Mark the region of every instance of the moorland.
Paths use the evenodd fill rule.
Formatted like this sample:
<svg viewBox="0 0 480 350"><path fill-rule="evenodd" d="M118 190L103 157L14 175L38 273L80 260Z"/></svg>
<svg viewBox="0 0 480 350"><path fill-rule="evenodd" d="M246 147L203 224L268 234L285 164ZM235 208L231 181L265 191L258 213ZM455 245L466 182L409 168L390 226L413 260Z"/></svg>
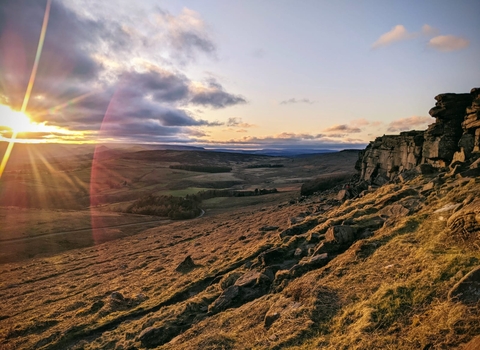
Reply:
<svg viewBox="0 0 480 350"><path fill-rule="evenodd" d="M480 88L468 94L443 94L436 97L436 106L429 111L436 121L425 130L378 137L363 150L293 157L279 157L198 150L113 149L103 145L83 153L80 146L75 151L33 155L34 147L10 163L0 187L2 225L0 298L4 301L0 309L0 347L7 349L283 349L296 350L319 349L478 349L480 344Z"/></svg>

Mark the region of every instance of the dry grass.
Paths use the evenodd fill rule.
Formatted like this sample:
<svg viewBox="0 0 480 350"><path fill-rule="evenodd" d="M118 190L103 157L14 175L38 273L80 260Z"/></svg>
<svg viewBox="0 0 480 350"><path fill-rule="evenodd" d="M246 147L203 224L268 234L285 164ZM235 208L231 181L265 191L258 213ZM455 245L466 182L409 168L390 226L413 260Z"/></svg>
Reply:
<svg viewBox="0 0 480 350"><path fill-rule="evenodd" d="M448 291L467 273L480 262L480 252L467 241L463 241L448 230L447 221L453 210L433 213L449 204L469 201L480 196L480 185L474 180L450 179L425 197L408 189L420 190L425 179L419 178L408 184L388 185L362 198L326 210L325 198L313 198L303 203L292 204L282 203L232 210L227 213L184 222L177 222L111 243L27 262L0 266L0 297L9 302L2 306L0 314L0 345L26 349L41 345L51 349L115 349L142 348L138 335L148 327L172 327L177 330L158 349L293 349L449 349L458 347L480 333L480 305L467 305L447 299ZM271 247L292 247L310 234L347 220L358 227L370 226L393 197L396 204L420 202L421 206L410 215L389 218L371 237L359 240L324 266L268 290L266 294L246 303L215 314L207 314L208 307L217 296L257 262L256 256ZM289 227L289 218L305 214L305 222L316 220L317 226L287 242L278 235ZM175 267L189 254L198 266L187 273L176 272ZM128 303L114 304L110 297L113 291L121 291ZM279 226L278 231L260 231L261 226ZM266 315L275 315L274 321L266 323Z"/></svg>

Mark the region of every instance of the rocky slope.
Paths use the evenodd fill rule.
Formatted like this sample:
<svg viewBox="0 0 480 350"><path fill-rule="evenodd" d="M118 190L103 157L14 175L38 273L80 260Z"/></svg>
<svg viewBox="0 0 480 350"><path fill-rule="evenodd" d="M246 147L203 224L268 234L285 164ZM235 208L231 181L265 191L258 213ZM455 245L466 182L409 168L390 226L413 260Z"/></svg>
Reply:
<svg viewBox="0 0 480 350"><path fill-rule="evenodd" d="M349 192L350 199L326 192L299 201L251 209L159 227L133 237L48 258L1 266L0 296L4 302L0 310L0 345L7 349L293 349L474 349L480 334L480 184L475 161L475 128L471 117L478 94L468 106L468 120L457 118L465 134L453 133L447 136L415 132L384 138L368 147L362 159L362 183ZM441 148L466 134L473 135L473 145L445 152ZM440 146L438 155L425 157L425 143ZM456 97L436 97L440 107L451 106ZM380 181L385 184L358 192L368 182ZM368 178L365 174L372 159L378 160ZM466 155L464 161L455 152Z"/></svg>

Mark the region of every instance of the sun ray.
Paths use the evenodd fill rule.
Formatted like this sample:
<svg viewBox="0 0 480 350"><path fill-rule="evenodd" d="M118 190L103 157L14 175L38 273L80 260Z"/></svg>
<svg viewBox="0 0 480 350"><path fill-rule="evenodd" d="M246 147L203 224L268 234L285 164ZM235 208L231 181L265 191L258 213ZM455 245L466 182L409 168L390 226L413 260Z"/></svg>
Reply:
<svg viewBox="0 0 480 350"><path fill-rule="evenodd" d="M23 101L20 113L26 114L25 113L34 83L43 46L47 29L50 11L51 4L51 0L47 0L47 1L39 42L37 48L35 59L32 71L27 88ZM0 179L1 179L9 158L18 133L18 131L14 130L10 141L7 147L7 149L0 164Z"/></svg>

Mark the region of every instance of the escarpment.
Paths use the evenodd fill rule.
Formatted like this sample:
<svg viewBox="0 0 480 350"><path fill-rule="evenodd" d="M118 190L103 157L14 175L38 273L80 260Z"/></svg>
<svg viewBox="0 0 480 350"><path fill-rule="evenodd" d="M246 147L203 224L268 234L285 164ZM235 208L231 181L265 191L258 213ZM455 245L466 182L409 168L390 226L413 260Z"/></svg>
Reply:
<svg viewBox="0 0 480 350"><path fill-rule="evenodd" d="M401 174L410 171L422 173L438 170L448 170L449 165L452 168L462 163L469 163L480 157L480 88L473 88L470 93L457 94L453 93L440 94L435 97L436 103L434 107L430 109L429 114L436 119L425 131L413 131L403 132L398 135L386 135L376 138L360 155L356 167L360 174L360 179L377 185L381 185L396 178Z"/></svg>

